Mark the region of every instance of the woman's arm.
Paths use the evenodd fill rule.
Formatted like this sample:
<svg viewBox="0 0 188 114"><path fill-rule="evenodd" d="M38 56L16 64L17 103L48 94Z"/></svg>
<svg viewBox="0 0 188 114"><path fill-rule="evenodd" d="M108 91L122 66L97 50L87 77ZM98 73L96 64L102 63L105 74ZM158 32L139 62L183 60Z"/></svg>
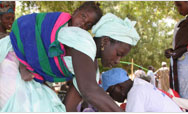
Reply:
<svg viewBox="0 0 188 114"><path fill-rule="evenodd" d="M67 94L66 94L64 103L66 107L66 111L69 112L77 112L77 107L80 102L82 99L82 98L76 89L73 84L72 84L67 92Z"/></svg>
<svg viewBox="0 0 188 114"><path fill-rule="evenodd" d="M105 91L100 87L99 86L96 81L96 70L95 65L91 58L88 56L74 49L71 49L70 51L71 53L73 64L74 71L75 73L78 86L79 89L81 93L84 100L85 100L96 108L100 111L107 111L111 112L116 111L118 112L123 111L112 99L109 95L107 95Z"/></svg>

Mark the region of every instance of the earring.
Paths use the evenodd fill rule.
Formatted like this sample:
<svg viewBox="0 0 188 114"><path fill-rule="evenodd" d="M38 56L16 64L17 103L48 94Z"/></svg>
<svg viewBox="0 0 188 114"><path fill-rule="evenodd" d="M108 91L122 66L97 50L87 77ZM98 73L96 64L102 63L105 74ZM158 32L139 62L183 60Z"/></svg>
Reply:
<svg viewBox="0 0 188 114"><path fill-rule="evenodd" d="M101 51L104 51L104 46L102 46L101 49Z"/></svg>

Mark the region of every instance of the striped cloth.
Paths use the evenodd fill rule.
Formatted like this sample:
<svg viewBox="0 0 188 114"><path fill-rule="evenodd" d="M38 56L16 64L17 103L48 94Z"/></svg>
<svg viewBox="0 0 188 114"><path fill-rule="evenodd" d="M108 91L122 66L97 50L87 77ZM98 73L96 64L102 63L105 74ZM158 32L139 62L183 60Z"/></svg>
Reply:
<svg viewBox="0 0 188 114"><path fill-rule="evenodd" d="M57 41L57 37L59 30L67 24L71 17L70 14L66 13L58 12L55 12L51 13L35 13L23 16L19 18L13 23L12 30L10 34L10 36L11 42L15 52L18 59L22 64L26 65L27 69L33 73L35 81L42 83L45 81L54 82L60 82L67 81L71 79L72 79L73 75L67 68L67 67L63 59L66 53L63 45L61 44Z"/></svg>

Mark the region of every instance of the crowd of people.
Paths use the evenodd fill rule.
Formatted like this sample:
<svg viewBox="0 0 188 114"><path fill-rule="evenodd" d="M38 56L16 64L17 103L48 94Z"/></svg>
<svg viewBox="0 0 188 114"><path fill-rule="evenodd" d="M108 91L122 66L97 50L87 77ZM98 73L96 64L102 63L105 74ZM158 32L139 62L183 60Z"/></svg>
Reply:
<svg viewBox="0 0 188 114"><path fill-rule="evenodd" d="M180 112L188 110L188 78L186 78L187 69L187 49L188 45L187 34L188 20L186 18L179 22L175 28L173 44L173 49L165 49L165 56L170 59L170 71L166 62L162 62L162 67L155 71L154 67L149 65L147 73L140 68L135 73L134 79L130 79L128 73L122 68L111 68L119 63L121 58L125 57L141 38L134 27L136 23L128 18L123 19L111 13L104 14L97 3L93 1L84 2L80 7L76 9L72 15L66 12L34 13L22 16L14 20L15 2L4 1L0 1L0 111L4 112L89 112L105 111L111 112L115 111L120 112ZM184 16L188 15L188 2L184 1L177 1L175 4L180 14ZM98 59L100 59L103 67L108 67L112 69L100 74L98 64ZM58 91L53 86L53 84L57 85L59 83L61 87ZM117 102L123 103L120 107ZM93 37L88 31L91 30ZM11 29L11 33L7 31Z"/></svg>

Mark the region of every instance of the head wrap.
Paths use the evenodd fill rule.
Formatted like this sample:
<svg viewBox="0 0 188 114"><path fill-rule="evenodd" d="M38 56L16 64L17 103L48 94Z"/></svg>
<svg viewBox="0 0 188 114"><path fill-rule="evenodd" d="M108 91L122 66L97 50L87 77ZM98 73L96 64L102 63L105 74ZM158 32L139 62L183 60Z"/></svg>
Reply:
<svg viewBox="0 0 188 114"><path fill-rule="evenodd" d="M125 82L125 81L129 80L129 78L126 71L124 69L120 68L114 68L112 69L107 71L103 73L102 74L102 85L101 85L104 90L106 91L110 86L115 85L119 83Z"/></svg>
<svg viewBox="0 0 188 114"><path fill-rule="evenodd" d="M0 14L10 13L14 13L15 9L15 1L0 1Z"/></svg>
<svg viewBox="0 0 188 114"><path fill-rule="evenodd" d="M162 62L162 66L164 65L168 65L167 64L166 62Z"/></svg>
<svg viewBox="0 0 188 114"><path fill-rule="evenodd" d="M92 29L92 33L96 35L94 36L97 37L107 36L115 40L130 44L131 45L135 46L140 38L135 28L134 27L136 23L135 21L132 21L127 18L124 19L126 20L123 20L115 15L111 13L107 13L106 15L102 16L102 17L99 21Z"/></svg>

